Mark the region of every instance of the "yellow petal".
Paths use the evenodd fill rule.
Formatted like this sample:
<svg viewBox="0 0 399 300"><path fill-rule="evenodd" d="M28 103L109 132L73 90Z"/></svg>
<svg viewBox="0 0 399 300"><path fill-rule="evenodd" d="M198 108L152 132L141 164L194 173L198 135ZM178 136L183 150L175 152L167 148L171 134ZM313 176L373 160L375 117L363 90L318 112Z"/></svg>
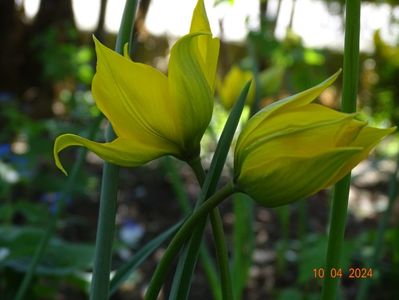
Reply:
<svg viewBox="0 0 399 300"><path fill-rule="evenodd" d="M139 133L144 140L147 136L151 136L172 141L176 135L176 115L170 103L168 88L168 82L166 76L155 69L149 66L131 61L130 59L122 56L101 44L98 40L94 39L96 47L97 57L97 71L94 77L92 85L93 96L98 107L110 121L117 135L127 139L136 137Z"/></svg>
<svg viewBox="0 0 399 300"><path fill-rule="evenodd" d="M190 33L199 32L207 32L211 33L211 31L203 0L198 0L193 12L190 29Z"/></svg>
<svg viewBox="0 0 399 300"><path fill-rule="evenodd" d="M332 149L337 148L337 140L339 140L346 129L353 121L353 116L349 115L335 120L330 120L313 124L303 127L294 127L279 131L273 133L260 138L240 151L236 151L235 160L235 168L236 172L247 172L255 166L267 168L269 164L273 164L275 160L293 156L307 158L314 157ZM363 128L364 124L360 122L356 124L360 129Z"/></svg>
<svg viewBox="0 0 399 300"><path fill-rule="evenodd" d="M251 134L259 125L272 115L277 115L282 112L286 110L300 107L308 104L314 100L318 96L329 86L334 82L341 72L340 70L321 83L309 89L273 103L265 107L252 117L247 123L241 135L242 142L245 143L245 138L252 135ZM289 120L285 120L285 121L289 122Z"/></svg>
<svg viewBox="0 0 399 300"><path fill-rule="evenodd" d="M194 33L185 36L178 40L171 50L168 73L169 86L170 96L176 106L177 115L175 118L180 126L179 130L181 137L179 144L183 145L184 149L189 152L193 150L193 147L198 147L201 138L210 121L213 108L213 88L214 82L210 82L215 76L207 72L214 68L216 72L216 61L212 59L208 61L201 55L198 43L199 37L205 37L212 45L214 41L209 34L199 33ZM217 57L218 51L213 48L208 49L217 52L210 54L206 57ZM206 64L215 64L211 67Z"/></svg>
<svg viewBox="0 0 399 300"><path fill-rule="evenodd" d="M370 127L364 127L353 141L349 144L351 148L352 147L361 147L362 151L356 155L349 161L344 164L341 168L339 172L330 181L326 183L326 187L330 186L346 175L352 169L369 155L369 153L383 138L392 133L396 130L396 127L382 129Z"/></svg>
<svg viewBox="0 0 399 300"><path fill-rule="evenodd" d="M353 119L356 114L347 114L339 112L318 104L308 104L308 105L281 110L280 113L271 115L257 123L257 128L253 131L248 130L247 126L251 127L252 119L249 120L247 125L243 130L237 142L237 151L242 151L242 148L246 148L247 145L251 145L258 142L262 139L278 132L293 129L304 128L310 126L318 126L315 124L325 124L331 122L348 119L348 118ZM361 124L365 124L363 121Z"/></svg>
<svg viewBox="0 0 399 300"><path fill-rule="evenodd" d="M219 49L219 39L212 39L207 35L197 37L198 49L204 63L201 67L202 67L212 91L214 91L215 79L216 71ZM204 0L198 0L195 8L193 12L190 29L190 34L200 32L205 33L212 34L208 19L203 1Z"/></svg>
<svg viewBox="0 0 399 300"><path fill-rule="evenodd" d="M347 114L338 112L316 104L310 104L305 106L296 108L289 109L278 115L275 115L259 124L256 131L252 132L250 136L244 136L245 130L241 133L237 142L235 153L235 165L240 169L244 159L248 161L245 156L250 156L250 160L259 160L265 162L273 159L278 156L290 155L293 151L299 155L308 156L315 155L326 150L343 146L349 146L349 141L353 140L366 123L354 120L355 114ZM260 149L267 149L267 155L262 154Z"/></svg>
<svg viewBox="0 0 399 300"><path fill-rule="evenodd" d="M252 77L252 73L249 71L245 71L241 70L238 66L233 66L226 75L222 83L218 86L218 90L221 102L226 109L229 111L237 99L245 83L249 81ZM251 84L250 90L249 90L246 102L247 104L251 104L253 102L254 94L254 89L255 85Z"/></svg>
<svg viewBox="0 0 399 300"><path fill-rule="evenodd" d="M325 187L327 182L338 172L341 166L362 150L361 148L339 148L324 152L314 157L305 158L301 157L289 156L274 160L273 162L266 167L254 167L244 172L238 177L237 182L238 188L251 196L256 201L262 205L269 207L281 206L311 195L317 192Z"/></svg>
<svg viewBox="0 0 399 300"><path fill-rule="evenodd" d="M148 143L148 141L141 143L123 138L118 138L111 142L107 143L97 143L73 134L65 134L58 137L57 138L54 145L54 158L57 166L66 176L67 174L60 161L59 156L59 152L68 147L73 146L82 146L87 148L95 153L104 160L117 165L131 167L138 166L159 157L167 154L176 155L178 150L172 148L168 143L162 143L161 140L156 143Z"/></svg>

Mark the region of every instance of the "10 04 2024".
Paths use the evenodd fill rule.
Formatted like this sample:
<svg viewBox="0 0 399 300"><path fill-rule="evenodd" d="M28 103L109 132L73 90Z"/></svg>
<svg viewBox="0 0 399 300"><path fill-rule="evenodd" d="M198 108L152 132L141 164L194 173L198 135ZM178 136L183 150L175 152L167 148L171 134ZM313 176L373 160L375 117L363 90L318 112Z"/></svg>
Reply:
<svg viewBox="0 0 399 300"><path fill-rule="evenodd" d="M368 268L350 267L346 272L341 268L329 268L331 269L327 270L324 268L314 268L312 269L314 278L325 278L323 277L328 276L331 278L338 278L359 279L363 279L372 278L373 276L373 270L372 268Z"/></svg>

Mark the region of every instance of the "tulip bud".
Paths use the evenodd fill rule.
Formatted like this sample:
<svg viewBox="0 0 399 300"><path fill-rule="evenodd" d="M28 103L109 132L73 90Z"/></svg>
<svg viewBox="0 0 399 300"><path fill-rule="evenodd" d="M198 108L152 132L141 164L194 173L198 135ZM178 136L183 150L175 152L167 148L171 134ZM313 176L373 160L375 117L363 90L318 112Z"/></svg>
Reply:
<svg viewBox="0 0 399 300"><path fill-rule="evenodd" d="M362 160L366 158L373 147L378 144L381 139L393 132L396 128L381 129L369 127L367 123L356 119L356 114L348 114L336 111L318 104L311 103L316 97L336 79L340 72L338 72L331 77L317 86L268 106L263 109L250 119L238 138L235 151L234 162L235 181L238 188L249 195L260 204L269 207L281 206L311 195L334 184L342 178Z"/></svg>

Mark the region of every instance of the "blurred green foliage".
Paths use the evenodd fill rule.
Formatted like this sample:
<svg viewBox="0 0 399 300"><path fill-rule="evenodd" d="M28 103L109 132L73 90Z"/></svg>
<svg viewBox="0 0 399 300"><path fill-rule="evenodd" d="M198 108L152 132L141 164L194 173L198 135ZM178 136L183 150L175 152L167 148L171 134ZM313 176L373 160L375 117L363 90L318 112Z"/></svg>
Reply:
<svg viewBox="0 0 399 300"><path fill-rule="evenodd" d="M71 78L87 85L90 85L94 73L94 69L92 64L94 57L92 47L85 45L78 45L79 38L79 34L76 29L72 27L68 27L63 33L61 38L57 28L49 28L42 34L32 39L32 46L41 50L37 52L38 61L43 65L43 80L47 80L51 79L53 81L63 80L67 78Z"/></svg>

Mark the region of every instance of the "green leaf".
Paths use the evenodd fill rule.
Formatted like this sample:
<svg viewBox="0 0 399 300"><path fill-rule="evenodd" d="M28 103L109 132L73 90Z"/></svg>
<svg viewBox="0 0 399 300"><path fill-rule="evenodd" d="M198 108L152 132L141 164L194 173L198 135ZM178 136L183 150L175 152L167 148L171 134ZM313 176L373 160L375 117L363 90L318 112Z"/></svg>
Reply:
<svg viewBox="0 0 399 300"><path fill-rule="evenodd" d="M215 151L215 153L211 163L210 168L207 174L201 193L202 202L215 192L216 188L228 154L230 147L232 141L240 119L245 104L246 98L252 81L248 81L242 90L227 120L224 128Z"/></svg>
<svg viewBox="0 0 399 300"><path fill-rule="evenodd" d="M62 276L74 273L76 271L85 269L90 267L92 262L94 250L92 245L70 243L56 238L51 238L49 244L37 266L36 273L43 275L49 275ZM24 227L22 228L10 226L0 226L0 248L4 251L5 255L0 259L0 266L6 266L20 272L27 272L34 253L44 233L41 229L33 227Z"/></svg>

